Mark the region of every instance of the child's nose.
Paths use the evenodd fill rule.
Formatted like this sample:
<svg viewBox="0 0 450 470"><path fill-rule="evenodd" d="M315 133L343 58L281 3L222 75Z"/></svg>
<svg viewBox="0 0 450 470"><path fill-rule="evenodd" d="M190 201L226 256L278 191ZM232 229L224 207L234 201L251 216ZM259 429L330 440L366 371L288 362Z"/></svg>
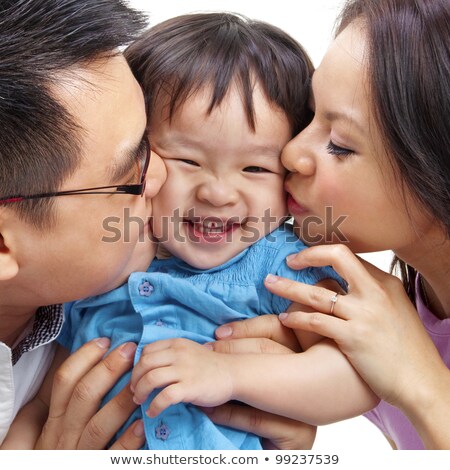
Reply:
<svg viewBox="0 0 450 470"><path fill-rule="evenodd" d="M200 185L197 191L197 196L200 201L208 203L216 207L219 207L229 205L233 205L237 203L239 199L238 192L234 185L228 183L224 180L216 179L211 179L211 180Z"/></svg>

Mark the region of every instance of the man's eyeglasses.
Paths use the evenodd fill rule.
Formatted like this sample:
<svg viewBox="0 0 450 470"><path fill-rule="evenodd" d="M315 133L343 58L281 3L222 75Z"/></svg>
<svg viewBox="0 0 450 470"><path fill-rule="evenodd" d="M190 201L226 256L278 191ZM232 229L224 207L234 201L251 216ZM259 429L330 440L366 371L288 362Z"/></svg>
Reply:
<svg viewBox="0 0 450 470"><path fill-rule="evenodd" d="M140 172L139 184L132 184L96 187L83 189L54 192L31 195L17 195L5 197L0 199L0 204L6 204L28 200L73 195L98 194L130 194L143 196L146 184L146 176L149 165L151 153L150 143L146 137L143 141L144 149L139 151L139 159L138 164Z"/></svg>

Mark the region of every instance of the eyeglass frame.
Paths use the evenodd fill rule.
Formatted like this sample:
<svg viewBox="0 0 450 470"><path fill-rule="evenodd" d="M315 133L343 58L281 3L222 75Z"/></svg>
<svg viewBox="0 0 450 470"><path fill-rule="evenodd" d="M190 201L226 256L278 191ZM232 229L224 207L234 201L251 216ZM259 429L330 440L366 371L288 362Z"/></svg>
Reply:
<svg viewBox="0 0 450 470"><path fill-rule="evenodd" d="M24 196L22 195L11 196L0 199L0 205L36 199L75 195L100 194L127 194L143 196L145 191L147 173L151 157L151 146L148 138L145 138L146 155L141 176L140 183L136 184L116 185L96 187L76 190L71 190L37 194ZM115 191L99 191L105 189L111 189L115 187Z"/></svg>

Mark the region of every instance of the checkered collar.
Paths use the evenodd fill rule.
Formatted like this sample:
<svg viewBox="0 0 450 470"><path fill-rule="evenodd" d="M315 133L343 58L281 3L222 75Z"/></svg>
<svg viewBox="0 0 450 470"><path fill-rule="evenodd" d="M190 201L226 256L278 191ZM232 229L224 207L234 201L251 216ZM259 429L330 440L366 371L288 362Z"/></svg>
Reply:
<svg viewBox="0 0 450 470"><path fill-rule="evenodd" d="M18 343L12 350L12 364L15 365L23 354L40 346L48 343L55 339L59 333L61 329L63 321L63 304L58 304L49 306L41 307L37 310L31 332Z"/></svg>

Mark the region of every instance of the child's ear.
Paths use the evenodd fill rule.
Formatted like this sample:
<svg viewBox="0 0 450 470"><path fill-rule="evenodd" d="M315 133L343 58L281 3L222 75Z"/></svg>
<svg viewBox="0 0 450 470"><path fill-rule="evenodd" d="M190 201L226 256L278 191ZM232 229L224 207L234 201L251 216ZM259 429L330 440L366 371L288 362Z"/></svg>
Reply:
<svg viewBox="0 0 450 470"><path fill-rule="evenodd" d="M0 233L0 281L7 281L13 279L17 274L19 270L19 266L15 256L13 252L7 244L2 233Z"/></svg>

